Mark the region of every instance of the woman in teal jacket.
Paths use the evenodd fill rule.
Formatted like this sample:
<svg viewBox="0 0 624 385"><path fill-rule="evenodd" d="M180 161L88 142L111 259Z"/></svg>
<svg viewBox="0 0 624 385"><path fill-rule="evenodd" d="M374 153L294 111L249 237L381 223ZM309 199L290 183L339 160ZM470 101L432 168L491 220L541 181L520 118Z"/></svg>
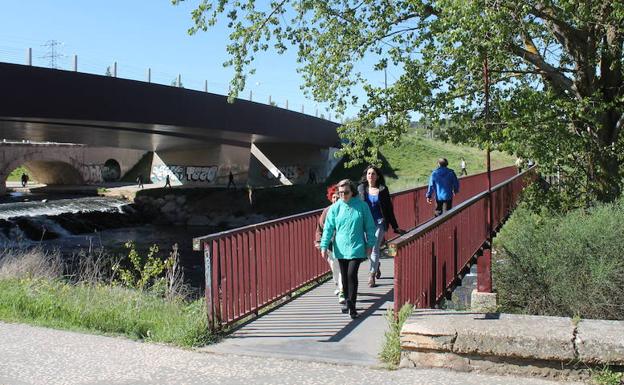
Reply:
<svg viewBox="0 0 624 385"><path fill-rule="evenodd" d="M349 312L352 319L357 318L356 306L358 283L358 272L360 263L366 259L376 242L375 232L376 228L368 205L360 199L354 198L355 186L350 180L346 179L338 183L338 192L340 199L330 207L324 224L322 237L320 242L321 256L326 258L329 245L335 232L335 238L333 242L333 252L340 265L342 284L346 302L341 309L343 313Z"/></svg>

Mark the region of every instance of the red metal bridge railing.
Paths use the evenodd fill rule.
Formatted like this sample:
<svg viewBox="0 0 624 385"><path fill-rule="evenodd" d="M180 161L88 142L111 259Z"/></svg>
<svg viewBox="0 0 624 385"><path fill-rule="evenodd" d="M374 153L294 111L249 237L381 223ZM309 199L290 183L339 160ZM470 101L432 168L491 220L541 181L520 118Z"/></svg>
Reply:
<svg viewBox="0 0 624 385"><path fill-rule="evenodd" d="M488 191L483 191L464 201L446 214L425 223L405 234L390 241L388 246L394 258L394 305L396 313L405 303L410 303L419 308L431 308L441 299L460 277L461 273L470 266L473 258L482 249L489 238L488 211L489 198ZM535 170L531 169L522 174L512 176L501 182L502 173L493 178L493 184L498 183L492 190L492 229L496 230L513 210L524 187L534 176Z"/></svg>
<svg viewBox="0 0 624 385"><path fill-rule="evenodd" d="M193 239L193 250L203 250L205 267L205 290L209 327L215 329L226 327L251 315L257 315L259 310L287 296L304 286L321 278L329 272L328 264L321 258L313 243L315 227L322 209L312 211ZM409 230L433 218L433 207L425 202L426 185L392 194L392 199L399 226ZM455 199L455 204L461 203L472 196L487 189L487 175L483 173L460 178L460 192ZM506 180L516 173L516 167L507 167L492 171L493 183ZM396 236L390 229L389 238Z"/></svg>

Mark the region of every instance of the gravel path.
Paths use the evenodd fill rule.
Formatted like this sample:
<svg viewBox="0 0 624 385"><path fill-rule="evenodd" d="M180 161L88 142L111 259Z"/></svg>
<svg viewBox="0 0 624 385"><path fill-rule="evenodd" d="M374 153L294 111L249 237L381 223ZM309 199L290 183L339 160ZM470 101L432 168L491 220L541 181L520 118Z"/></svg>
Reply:
<svg viewBox="0 0 624 385"><path fill-rule="evenodd" d="M136 342L126 339L76 333L16 324L0 323L0 385L67 385L71 384L90 385L100 384L115 385L214 384L358 384L455 384L478 385L503 384L552 385L558 383L537 379L493 376L435 370L406 369L390 371L350 365L340 365L264 357L255 357L201 352L154 344Z"/></svg>

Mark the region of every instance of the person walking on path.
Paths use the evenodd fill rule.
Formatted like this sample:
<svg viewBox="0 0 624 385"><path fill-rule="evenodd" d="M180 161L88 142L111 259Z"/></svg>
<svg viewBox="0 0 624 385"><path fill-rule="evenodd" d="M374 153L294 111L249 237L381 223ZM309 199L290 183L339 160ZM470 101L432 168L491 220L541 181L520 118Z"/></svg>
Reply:
<svg viewBox="0 0 624 385"><path fill-rule="evenodd" d="M524 161L521 157L517 157L515 164L518 170L518 174L522 173L524 162Z"/></svg>
<svg viewBox="0 0 624 385"><path fill-rule="evenodd" d="M231 189L230 188L232 185L235 189L236 187L236 185L234 181L234 176L231 170L229 171L228 180L227 189Z"/></svg>
<svg viewBox="0 0 624 385"><path fill-rule="evenodd" d="M459 182L455 173L453 170L448 168L448 160L444 158L440 158L438 161L438 168L432 172L426 194L427 203L431 204L431 198L433 193L435 192L436 205L435 214L436 217L451 209L453 196L459 192Z"/></svg>
<svg viewBox="0 0 624 385"><path fill-rule="evenodd" d="M313 184L316 183L316 176L314 171L311 167L309 170L308 179L307 183L309 184Z"/></svg>
<svg viewBox="0 0 624 385"><path fill-rule="evenodd" d="M464 158L465 157L461 157L460 168L461 166L460 176L467 175L468 175L466 167L466 162Z"/></svg>
<svg viewBox="0 0 624 385"><path fill-rule="evenodd" d="M375 279L379 279L381 275L380 268L380 246L384 239L385 233L391 225L395 233L401 234L402 230L398 226L388 188L385 184L385 179L379 168L370 165L364 170L361 182L358 186L358 195L369 207L376 226L375 234L377 241L373 247L369 258L370 264L368 287L376 287Z"/></svg>
<svg viewBox="0 0 624 385"><path fill-rule="evenodd" d="M329 208L324 225L320 246L321 257L327 259L329 245L332 243L334 256L339 260L343 289L346 301L341 310L344 313L348 313L353 320L358 317L356 307L358 284L358 275L359 265L367 258L376 242L375 230L376 230L372 215L366 203L360 199L354 199L355 185L350 180L346 179L338 182L338 194L340 199Z"/></svg>
<svg viewBox="0 0 624 385"><path fill-rule="evenodd" d="M138 188L142 189L144 188L142 175L140 174L139 174L136 179L136 180L138 187Z"/></svg>
<svg viewBox="0 0 624 385"><path fill-rule="evenodd" d="M333 236L327 250L327 261L331 269L333 282L336 287L334 294L338 296L340 305L345 303L345 301L339 264L332 251ZM336 185L333 185L327 188L327 198L332 203L324 209L317 223L315 237L315 247L319 250L325 221L330 207L333 204L338 201L339 198Z"/></svg>
<svg viewBox="0 0 624 385"><path fill-rule="evenodd" d="M21 177L21 183L22 187L26 187L29 180L29 178L28 174L24 173L23 173Z"/></svg>
<svg viewBox="0 0 624 385"><path fill-rule="evenodd" d="M163 187L167 187L171 188L172 187L171 184L170 178L169 174L166 175L165 186Z"/></svg>

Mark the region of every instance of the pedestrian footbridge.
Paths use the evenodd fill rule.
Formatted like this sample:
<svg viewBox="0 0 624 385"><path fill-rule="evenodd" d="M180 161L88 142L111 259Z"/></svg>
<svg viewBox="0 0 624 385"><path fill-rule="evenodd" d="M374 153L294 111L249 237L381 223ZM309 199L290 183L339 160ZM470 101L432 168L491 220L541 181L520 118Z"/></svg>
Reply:
<svg viewBox="0 0 624 385"><path fill-rule="evenodd" d="M460 193L455 197L456 207L438 218L433 218L433 209L426 203L424 186L392 194L392 199L399 226L411 229L401 237L389 232L388 256L382 260L382 277L374 289L367 286L367 262L361 266L357 306L360 318L353 320L341 313L332 281L328 281L299 296L300 290L323 281L330 271L313 244L313 234L321 210L301 214L194 239L194 250L203 250L206 269L206 299L209 327L216 331L225 331L227 336L222 342L203 348L209 351L303 358L332 362L375 364L387 323L384 317L388 309L398 310L406 302L421 308L431 308L448 295L476 260L479 268L479 291L491 291L490 256L491 239L515 206L523 187L534 178L534 168L518 175L513 166L492 171L489 183L487 172L460 178Z"/></svg>

